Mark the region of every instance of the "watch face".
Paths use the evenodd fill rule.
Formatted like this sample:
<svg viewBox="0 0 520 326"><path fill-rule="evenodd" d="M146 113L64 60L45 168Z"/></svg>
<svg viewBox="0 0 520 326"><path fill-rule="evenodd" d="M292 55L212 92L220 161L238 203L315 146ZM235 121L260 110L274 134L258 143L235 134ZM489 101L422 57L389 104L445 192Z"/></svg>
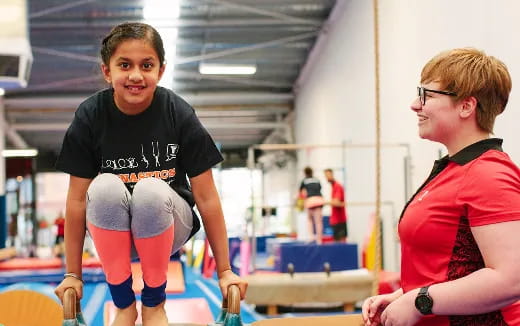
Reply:
<svg viewBox="0 0 520 326"><path fill-rule="evenodd" d="M426 295L420 295L416 297L415 303L416 307L420 312L424 313L428 313L431 309L433 305L433 300L432 302L431 298Z"/></svg>

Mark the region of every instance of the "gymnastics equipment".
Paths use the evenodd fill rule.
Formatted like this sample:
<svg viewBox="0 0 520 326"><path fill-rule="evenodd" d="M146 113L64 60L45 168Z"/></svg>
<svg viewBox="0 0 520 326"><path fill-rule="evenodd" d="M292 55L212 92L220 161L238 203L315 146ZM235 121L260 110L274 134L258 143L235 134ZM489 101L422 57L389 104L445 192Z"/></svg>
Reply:
<svg viewBox="0 0 520 326"><path fill-rule="evenodd" d="M362 256L362 263L364 267L370 270L374 270L375 265L376 253L376 243L377 239L375 223L376 218L374 213L370 218L369 227L369 232L365 238L363 245Z"/></svg>
<svg viewBox="0 0 520 326"><path fill-rule="evenodd" d="M274 245L274 263L276 271L284 273L288 272L287 266L291 263L294 267L294 271L299 273L308 272L322 272L324 264L328 264L331 271L335 271L354 270L358 268L358 255L357 244L345 243L329 243L321 245L295 241L293 242L283 242Z"/></svg>
<svg viewBox="0 0 520 326"><path fill-rule="evenodd" d="M251 248L250 242L246 240L240 242L240 276L243 277L247 276L249 273L250 260Z"/></svg>
<svg viewBox="0 0 520 326"><path fill-rule="evenodd" d="M35 326L58 326L62 325L63 319L63 311L61 305L54 299L45 294L38 292L38 287L33 286L28 289L22 287L0 293L0 323L7 326L12 325Z"/></svg>
<svg viewBox="0 0 520 326"><path fill-rule="evenodd" d="M0 285L5 284L10 284L24 282L45 282L49 283L53 282L58 283L63 279L63 263L61 259L57 258L44 259L34 258L19 258L15 257L1 261L0 258ZM82 264L83 268L83 280L87 282L92 282L96 283L105 281L105 275L101 268L101 263L96 258L88 258L83 260Z"/></svg>
<svg viewBox="0 0 520 326"><path fill-rule="evenodd" d="M207 238L206 237L204 244L204 250L203 248L204 254L202 264L202 273L203 277L208 278L209 278L213 277L214 273L216 270L216 261L214 257L213 256L209 242Z"/></svg>
<svg viewBox="0 0 520 326"><path fill-rule="evenodd" d="M167 299L164 306L167 317L171 324L176 324L182 322L201 324L205 324L212 323L214 319L207 301L207 299L198 297L200 298L189 298ZM103 325L107 326L112 324L117 312L117 309L113 302L110 301L105 303L104 308L104 321ZM136 303L136 310L141 311L142 307L142 303L139 299ZM139 325L142 323L141 316L139 315L135 325Z"/></svg>
<svg viewBox="0 0 520 326"><path fill-rule="evenodd" d="M33 59L28 36L27 0L2 0L0 3L0 11L2 14L2 18L0 22L0 88L7 89L26 87L29 77Z"/></svg>
<svg viewBox="0 0 520 326"><path fill-rule="evenodd" d="M165 291L169 294L174 293L181 293L185 292L185 282L182 265L180 261L175 260L168 263L167 278L167 283ZM139 262L135 262L131 264L132 277L133 279L133 283L132 287L135 294L140 294L144 286L141 264Z"/></svg>
<svg viewBox="0 0 520 326"><path fill-rule="evenodd" d="M63 300L64 304L63 305L63 322L62 326L86 326L86 324L81 311L80 301L77 297L75 290L73 288L69 288L65 290Z"/></svg>
<svg viewBox="0 0 520 326"><path fill-rule="evenodd" d="M16 250L14 247L10 247L8 248L4 248L0 249L0 262L4 260L6 260L12 258L16 256Z"/></svg>
<svg viewBox="0 0 520 326"><path fill-rule="evenodd" d="M318 325L323 326L360 326L364 325L362 318L359 314L347 314L345 315L336 316L318 317L310 317L288 318L279 318L267 319L255 322L251 325L256 326L314 326Z"/></svg>
<svg viewBox="0 0 520 326"><path fill-rule="evenodd" d="M254 322L249 326L313 326L317 325L330 326L362 326L363 322L360 314L346 314L348 315L320 317L290 318L278 318L268 319ZM190 323L174 324L170 323L170 326L214 326L218 325L225 326L244 326L240 314L240 291L237 285L230 285L228 289L228 299L222 301L222 310L215 323L207 325ZM77 313L74 307L76 303L76 292L72 289L68 289L67 300L64 300L64 306L63 310L65 315L69 320L75 318Z"/></svg>
<svg viewBox="0 0 520 326"><path fill-rule="evenodd" d="M296 144L268 143L251 145L248 149L247 167L252 170L256 167L256 156L258 152L281 151L291 151L321 149L336 149L341 150L342 164L343 170L346 164L347 150L368 149L376 149L377 172L376 193L377 195L373 204L376 208L376 214L378 221L381 221L380 213L380 206L384 203L381 199L380 172L380 158L378 153L384 148L396 148L404 150L403 156L404 170L404 197L406 201L412 195L410 147L408 143L380 143L379 137L375 143L352 143L344 142L337 144ZM385 254L389 255L391 261L396 261L397 257L394 253L395 249L395 243L391 240L395 238L393 233L387 231L385 238ZM377 265L381 266L381 255L379 251L383 247L380 241L382 241L380 223L377 223L378 228L376 234L378 253L376 257ZM251 247L255 248L256 235L255 224L253 221L249 236L251 240ZM252 265L252 273L257 269L256 253L253 249L251 257ZM252 193L251 198L255 198L255 190L253 184L251 190ZM343 185L346 186L345 171L343 171ZM381 268L376 268L373 273L378 273ZM348 207L353 204L347 203Z"/></svg>
<svg viewBox="0 0 520 326"><path fill-rule="evenodd" d="M330 264L323 264L324 272L300 273L294 273L294 265L290 263L287 267L289 273L269 274L258 274L250 275L245 278L249 283L247 294L245 301L250 304L263 305L267 306L267 315L277 315L277 305L287 305L307 303L342 303L345 311L350 312L354 310L354 304L358 301L363 300L371 295L372 284L374 277L372 273L365 269L336 272L330 272Z"/></svg>

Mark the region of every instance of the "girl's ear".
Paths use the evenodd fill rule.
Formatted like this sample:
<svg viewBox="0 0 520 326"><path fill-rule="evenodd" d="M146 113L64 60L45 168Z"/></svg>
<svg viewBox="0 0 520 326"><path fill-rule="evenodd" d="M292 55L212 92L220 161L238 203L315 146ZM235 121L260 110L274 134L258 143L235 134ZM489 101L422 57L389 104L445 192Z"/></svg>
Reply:
<svg viewBox="0 0 520 326"><path fill-rule="evenodd" d="M165 71L166 63L161 66L163 67L160 67L159 74L159 80L161 79L164 72Z"/></svg>
<svg viewBox="0 0 520 326"><path fill-rule="evenodd" d="M111 79L110 70L108 66L103 63L101 65L101 70L103 74L104 78L107 83L111 83Z"/></svg>

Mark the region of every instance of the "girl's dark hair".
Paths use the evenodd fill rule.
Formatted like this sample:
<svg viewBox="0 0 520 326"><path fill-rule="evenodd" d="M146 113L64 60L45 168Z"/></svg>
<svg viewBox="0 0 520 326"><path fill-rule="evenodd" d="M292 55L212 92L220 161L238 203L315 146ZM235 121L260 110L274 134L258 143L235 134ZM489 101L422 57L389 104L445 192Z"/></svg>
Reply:
<svg viewBox="0 0 520 326"><path fill-rule="evenodd" d="M313 176L313 171L311 167L305 167L304 169L304 173L306 177L310 177L309 178Z"/></svg>
<svg viewBox="0 0 520 326"><path fill-rule="evenodd" d="M126 22L114 27L107 36L103 39L100 53L103 63L108 66L111 58L119 45L124 41L131 39L145 40L149 41L152 46L155 50L159 59L161 68L164 63L165 57L165 53L161 37L155 28L147 24L136 22Z"/></svg>

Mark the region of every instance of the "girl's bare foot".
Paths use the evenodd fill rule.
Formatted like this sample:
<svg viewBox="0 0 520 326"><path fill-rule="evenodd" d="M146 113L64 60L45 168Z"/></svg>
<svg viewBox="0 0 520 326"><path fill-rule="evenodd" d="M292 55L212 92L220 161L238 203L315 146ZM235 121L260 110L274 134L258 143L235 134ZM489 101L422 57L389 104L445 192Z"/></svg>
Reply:
<svg viewBox="0 0 520 326"><path fill-rule="evenodd" d="M168 322L166 312L164 307L165 302L164 300L162 303L154 307L149 307L142 305L142 322L143 326L168 326Z"/></svg>
<svg viewBox="0 0 520 326"><path fill-rule="evenodd" d="M134 301L131 305L126 308L122 309L116 308L116 313L112 326L134 326L138 315L136 307L136 302Z"/></svg>

